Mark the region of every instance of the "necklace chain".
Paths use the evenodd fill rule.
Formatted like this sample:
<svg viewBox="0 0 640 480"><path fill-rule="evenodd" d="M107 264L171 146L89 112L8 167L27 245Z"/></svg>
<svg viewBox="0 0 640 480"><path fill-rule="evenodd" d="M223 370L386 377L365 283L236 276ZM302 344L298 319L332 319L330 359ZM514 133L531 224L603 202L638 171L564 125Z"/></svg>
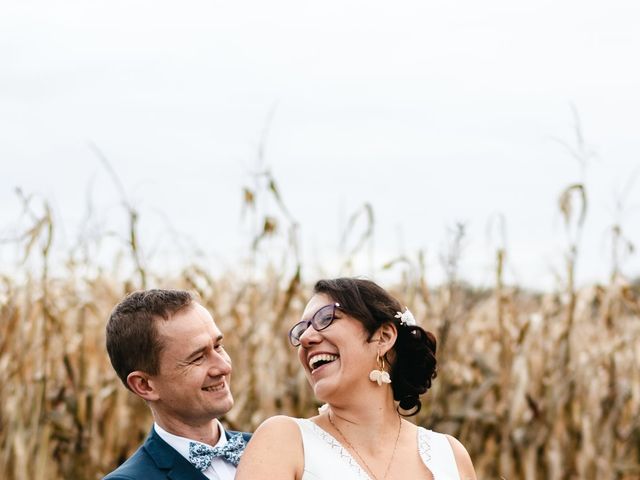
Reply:
<svg viewBox="0 0 640 480"><path fill-rule="evenodd" d="M364 465L373 478L374 480L378 480L378 477L376 476L371 468L357 450L347 439L340 429L337 426L334 422L332 418L332 412L328 411L328 417L329 421L352 451L356 454L359 459ZM393 451L388 463L385 471L382 480L386 479L388 474L395 455L400 435L402 424L402 420L398 416L399 422L398 432L396 438Z"/></svg>

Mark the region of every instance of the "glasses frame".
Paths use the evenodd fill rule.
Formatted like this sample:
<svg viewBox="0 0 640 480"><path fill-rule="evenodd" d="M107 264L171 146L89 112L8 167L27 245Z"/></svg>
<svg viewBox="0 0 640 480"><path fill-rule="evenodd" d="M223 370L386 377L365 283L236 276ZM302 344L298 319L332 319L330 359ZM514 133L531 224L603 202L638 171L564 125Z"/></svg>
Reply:
<svg viewBox="0 0 640 480"><path fill-rule="evenodd" d="M311 325L317 331L321 331L329 327L335 321L335 310L341 308L340 304L336 302L329 304L325 305L317 310L309 320L303 320L297 323L289 330L288 335L289 340L292 346L297 347L301 345L300 338ZM333 307L330 321L325 326L317 326L318 321L317 319L319 314L328 307ZM297 338L294 338L293 333L300 325L304 325L305 327Z"/></svg>

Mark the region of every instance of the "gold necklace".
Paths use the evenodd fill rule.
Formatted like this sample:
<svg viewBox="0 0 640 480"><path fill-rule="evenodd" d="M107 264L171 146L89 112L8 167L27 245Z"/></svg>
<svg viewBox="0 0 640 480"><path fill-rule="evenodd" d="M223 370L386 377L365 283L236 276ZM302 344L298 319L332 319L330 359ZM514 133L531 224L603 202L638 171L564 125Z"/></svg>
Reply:
<svg viewBox="0 0 640 480"><path fill-rule="evenodd" d="M332 418L332 412L328 411L328 417L329 421L345 442L356 455L359 459L364 465L374 480L378 480L377 476L376 476L371 468L357 450L347 439L340 429L337 426L334 422ZM386 479L395 455L400 435L402 423L402 420L398 416L399 424L398 431L393 451L388 464L384 473L382 480Z"/></svg>

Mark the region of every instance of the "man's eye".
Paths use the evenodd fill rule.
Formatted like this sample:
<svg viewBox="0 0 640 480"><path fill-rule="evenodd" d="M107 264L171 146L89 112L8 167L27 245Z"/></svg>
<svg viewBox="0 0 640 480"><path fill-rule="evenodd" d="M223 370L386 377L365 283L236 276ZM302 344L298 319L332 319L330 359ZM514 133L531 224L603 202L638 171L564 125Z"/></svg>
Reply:
<svg viewBox="0 0 640 480"><path fill-rule="evenodd" d="M194 358L192 362L195 363L199 363L204 359L204 355L201 355L199 356L195 358Z"/></svg>
<svg viewBox="0 0 640 480"><path fill-rule="evenodd" d="M215 346L214 349L219 351L220 350L224 349L224 345L223 344L219 344Z"/></svg>

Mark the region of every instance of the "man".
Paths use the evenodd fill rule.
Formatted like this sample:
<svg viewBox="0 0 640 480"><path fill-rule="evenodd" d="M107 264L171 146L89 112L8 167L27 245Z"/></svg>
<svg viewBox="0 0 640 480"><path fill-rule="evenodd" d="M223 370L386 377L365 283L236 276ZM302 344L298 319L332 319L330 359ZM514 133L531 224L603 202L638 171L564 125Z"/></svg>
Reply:
<svg viewBox="0 0 640 480"><path fill-rule="evenodd" d="M106 345L113 368L127 388L146 401L153 415L154 424L146 441L125 463L104 478L107 480L139 479L152 480L194 480L199 479L230 480L234 478L237 463L250 434L226 431L217 419L230 410L234 403L229 384L232 368L230 359L223 346L223 336L208 311L194 299L189 292L174 290L148 290L132 293L120 302L111 313L106 329Z"/></svg>

